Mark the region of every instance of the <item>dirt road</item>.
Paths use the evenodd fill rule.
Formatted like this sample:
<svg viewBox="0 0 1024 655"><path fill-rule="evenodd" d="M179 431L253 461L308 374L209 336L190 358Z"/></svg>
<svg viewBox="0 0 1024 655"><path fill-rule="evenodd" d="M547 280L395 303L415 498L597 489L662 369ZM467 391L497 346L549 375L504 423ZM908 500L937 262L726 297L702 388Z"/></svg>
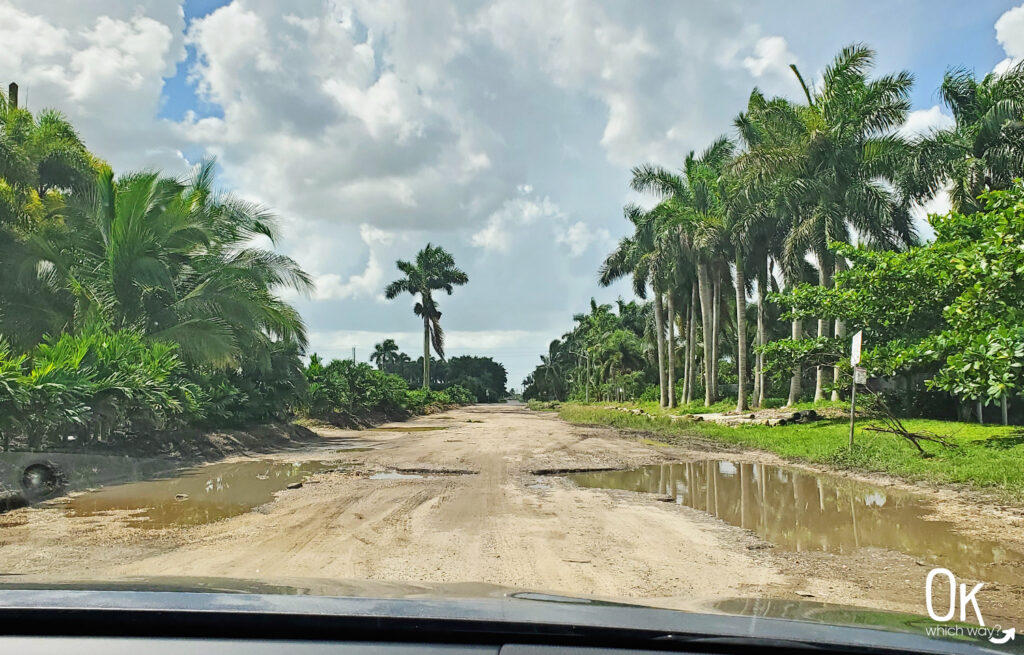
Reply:
<svg viewBox="0 0 1024 655"><path fill-rule="evenodd" d="M207 524L154 530L128 526L126 512L112 511L93 516L72 516L58 503L51 507L22 509L0 516L0 573L3 581L108 579L141 576L186 576L248 578L277 581L349 579L421 583L480 583L681 608L706 607L715 600L739 597L811 598L815 601L923 613L923 583L928 569L908 555L873 548L842 555L771 548L750 531L731 526L704 512L639 493L578 487L562 477L532 474L541 469L614 468L724 456L733 461L775 462L771 456L752 452L708 453L716 447L698 442L676 448L612 430L569 426L550 413L532 412L521 406L476 406L420 419L401 426L439 430L353 432L337 430L320 431L328 446L359 438L370 448L356 452L327 447L314 453L292 452L275 455L278 460L318 459L338 466L336 471L313 475L301 488L281 491L273 502L237 516ZM1020 587L1004 585L983 593L987 616L1021 618L1024 598ZM1015 544L1024 543L1019 523L991 536ZM999 527L998 517L980 521L976 519L963 530L977 534Z"/></svg>

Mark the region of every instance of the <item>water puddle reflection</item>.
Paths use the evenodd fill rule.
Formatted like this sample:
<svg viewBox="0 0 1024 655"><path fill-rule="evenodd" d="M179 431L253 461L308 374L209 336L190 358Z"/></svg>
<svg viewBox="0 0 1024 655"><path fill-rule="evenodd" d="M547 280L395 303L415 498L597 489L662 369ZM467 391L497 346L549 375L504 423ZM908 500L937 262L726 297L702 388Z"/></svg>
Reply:
<svg viewBox="0 0 1024 655"><path fill-rule="evenodd" d="M329 469L333 466L322 462L281 462L267 459L215 464L184 470L175 477L110 486L73 497L61 505L71 516L90 516L113 510L133 511L129 524L145 528L158 528L204 524L244 513L273 500L274 493L302 480L308 475Z"/></svg>
<svg viewBox="0 0 1024 655"><path fill-rule="evenodd" d="M567 476L581 487L619 489L671 496L677 503L707 512L731 524L751 530L767 541L790 550L847 553L864 546L891 549L919 558L931 566L944 566L961 575L1008 584L1024 584L1024 555L992 541L974 539L957 533L950 522L926 519L929 513L928 502L912 494L774 465L708 460L687 463L645 466L635 470L580 473Z"/></svg>

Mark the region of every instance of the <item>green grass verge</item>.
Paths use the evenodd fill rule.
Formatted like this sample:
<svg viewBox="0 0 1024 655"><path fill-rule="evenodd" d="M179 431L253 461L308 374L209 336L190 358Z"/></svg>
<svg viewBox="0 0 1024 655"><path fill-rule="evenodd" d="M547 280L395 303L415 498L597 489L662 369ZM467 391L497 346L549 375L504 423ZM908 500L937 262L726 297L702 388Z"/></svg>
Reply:
<svg viewBox="0 0 1024 655"><path fill-rule="evenodd" d="M726 426L708 422L672 421L654 403L652 408L642 406L655 416L651 418L603 408L607 403L595 404L563 403L556 408L563 420L579 424L596 424L649 431L659 440L671 443L674 438L693 436L769 451L786 458L828 465L834 467L892 474L906 479L961 484L994 492L1007 501L1024 504L1024 430L1015 426L987 425L907 418L904 423L910 431L930 431L947 437L959 447L948 449L932 444L923 444L930 457L921 457L913 446L898 436L863 430L873 422L866 418L858 421L853 452L848 449L849 425L846 420L822 420L811 423L776 427L757 425Z"/></svg>
<svg viewBox="0 0 1024 655"><path fill-rule="evenodd" d="M696 400L688 404L679 406L670 410L661 409L657 402L624 403L631 407L638 407L653 414L666 412L681 415L690 415L728 412L736 409L736 399L723 399L710 406L705 407L702 400ZM796 410L832 408L838 408L849 412L849 403L845 401L824 401L817 403L809 401L792 405L789 409ZM770 409L780 408L785 404L786 398L767 398L763 407ZM599 407L623 403L602 402L603 403L591 403L592 406Z"/></svg>

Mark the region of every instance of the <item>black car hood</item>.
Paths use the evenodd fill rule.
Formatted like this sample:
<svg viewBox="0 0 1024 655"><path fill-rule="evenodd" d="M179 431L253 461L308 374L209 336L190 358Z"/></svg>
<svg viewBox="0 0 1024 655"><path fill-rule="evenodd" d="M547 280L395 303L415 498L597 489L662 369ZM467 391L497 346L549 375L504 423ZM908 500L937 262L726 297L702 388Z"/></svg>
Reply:
<svg viewBox="0 0 1024 655"><path fill-rule="evenodd" d="M379 619L455 621L471 625L508 625L512 631L566 628L576 631L591 629L627 631L663 639L677 638L734 641L748 639L807 644L851 645L923 652L977 652L989 644L979 639L953 640L925 638L926 627L937 625L925 617L801 600L732 598L695 606L694 611L679 611L527 591L479 583L395 583L355 580L296 579L260 581L226 578L127 578L113 581L51 582L22 580L4 575L0 579L0 615L28 608L94 611L186 612L193 616L209 613L243 613L253 615L339 617L353 619ZM989 652L1006 652L1016 646L1012 641L998 650L984 648Z"/></svg>

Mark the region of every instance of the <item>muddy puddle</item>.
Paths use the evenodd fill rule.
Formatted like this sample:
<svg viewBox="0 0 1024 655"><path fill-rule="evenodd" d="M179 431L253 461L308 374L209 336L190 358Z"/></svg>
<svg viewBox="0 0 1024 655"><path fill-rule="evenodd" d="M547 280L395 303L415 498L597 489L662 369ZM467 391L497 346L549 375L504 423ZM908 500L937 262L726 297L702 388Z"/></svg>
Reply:
<svg viewBox="0 0 1024 655"><path fill-rule="evenodd" d="M213 464L182 471L174 477L111 486L75 496L60 504L71 516L90 516L114 510L126 510L133 513L127 520L131 525L144 528L160 528L203 524L245 513L272 500L275 492L282 490L292 483L300 482L308 475L329 469L332 465L320 462L291 463L268 460L253 460Z"/></svg>
<svg viewBox="0 0 1024 655"><path fill-rule="evenodd" d="M410 426L406 427L402 426L380 426L382 427L369 428L368 432L422 432L446 430L448 426Z"/></svg>
<svg viewBox="0 0 1024 655"><path fill-rule="evenodd" d="M943 566L957 574L1000 583L1024 584L1024 553L1011 550L996 542L976 539L957 533L950 522L929 519L929 502L910 493L772 465L709 460L686 463L644 466L636 470L577 473L566 476L581 487L618 489L664 495L678 503L709 513L733 525L752 530L767 542L789 550L849 553L859 548L884 548L908 554L927 566Z"/></svg>

